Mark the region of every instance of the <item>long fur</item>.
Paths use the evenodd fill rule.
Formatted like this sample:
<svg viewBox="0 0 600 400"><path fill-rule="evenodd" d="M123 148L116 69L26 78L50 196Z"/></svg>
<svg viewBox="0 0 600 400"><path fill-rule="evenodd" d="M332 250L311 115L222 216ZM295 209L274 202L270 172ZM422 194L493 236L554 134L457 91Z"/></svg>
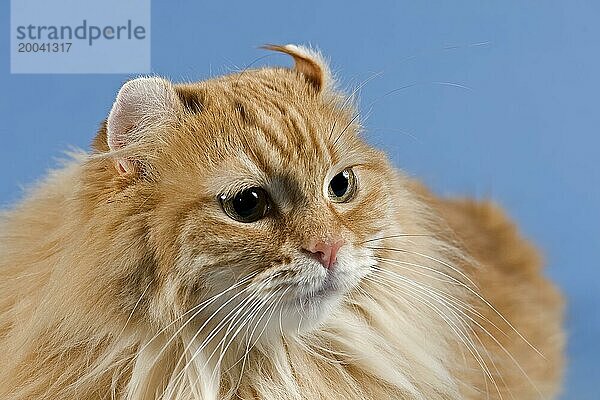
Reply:
<svg viewBox="0 0 600 400"><path fill-rule="evenodd" d="M312 52L296 46L273 48L311 61L300 69L272 68L257 69L194 84L173 85L157 78L139 82L145 94L170 112L168 125L143 115L135 134L123 149L111 135L128 133L101 126L91 153L79 152L26 194L25 200L3 214L0 228L0 398L7 399L317 399L520 399L551 398L559 392L563 345L561 296L542 275L539 257L497 206L487 202L440 199L390 166L384 155L361 141L353 102L336 90L325 63ZM290 250L308 235L325 235L335 228L352 242L340 257L341 266L361 265L364 271L357 283L344 288L342 297L323 309L299 310L299 315L321 315L290 327L282 305L290 289L265 291L275 280L276 272L295 268L299 256ZM282 222L260 222L252 228L229 221L215 202L215 195L226 189L234 192L247 184L239 175L265 183L275 199L289 199L281 208ZM321 181L339 166L354 165L360 184L355 202L337 210L319 198ZM125 113L135 121L136 105L119 96L119 113ZM313 281L305 271L294 271L294 276ZM132 170L119 171L119 162L129 162ZM121 126L120 114L111 114Z"/></svg>

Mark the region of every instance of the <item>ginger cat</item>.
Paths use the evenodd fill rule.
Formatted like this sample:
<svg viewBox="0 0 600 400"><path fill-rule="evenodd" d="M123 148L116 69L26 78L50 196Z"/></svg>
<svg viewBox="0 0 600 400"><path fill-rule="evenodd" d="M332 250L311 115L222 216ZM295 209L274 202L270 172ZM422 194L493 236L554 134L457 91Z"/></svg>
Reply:
<svg viewBox="0 0 600 400"><path fill-rule="evenodd" d="M539 255L498 207L488 202L438 198L394 168L384 154L363 142L353 97L339 91L321 55L302 46L267 46L292 56L296 66L253 69L196 83L175 84L158 77L140 77L124 84L89 153L77 153L61 168L53 172L0 220L0 399L176 399L180 400L219 399L551 399L559 392L563 362L562 297L542 275Z"/></svg>

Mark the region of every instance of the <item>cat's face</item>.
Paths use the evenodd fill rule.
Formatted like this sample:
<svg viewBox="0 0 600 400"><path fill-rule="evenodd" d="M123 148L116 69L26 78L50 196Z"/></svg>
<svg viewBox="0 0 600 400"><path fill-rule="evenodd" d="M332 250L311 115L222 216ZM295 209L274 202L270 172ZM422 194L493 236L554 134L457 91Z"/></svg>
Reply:
<svg viewBox="0 0 600 400"><path fill-rule="evenodd" d="M161 289L154 300L157 307L177 307L177 314L190 310L198 311L198 323L209 318L254 327L268 325L265 335L271 332L305 330L325 318L347 293L355 288L375 263L366 241L384 235L392 210L388 186L392 173L385 158L358 138L356 115L346 98L318 85L294 69L260 69L195 84L175 86L162 82L167 91L174 90L177 96L165 101L175 101L176 122L163 125L160 155L153 155L152 210L148 219L149 239L158 252ZM133 167L124 159L116 164L124 175Z"/></svg>

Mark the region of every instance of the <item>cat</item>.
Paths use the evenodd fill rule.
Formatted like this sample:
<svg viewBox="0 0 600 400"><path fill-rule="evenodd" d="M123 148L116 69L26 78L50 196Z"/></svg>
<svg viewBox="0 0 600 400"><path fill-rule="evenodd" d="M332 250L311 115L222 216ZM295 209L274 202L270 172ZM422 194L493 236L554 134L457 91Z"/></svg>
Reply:
<svg viewBox="0 0 600 400"><path fill-rule="evenodd" d="M70 159L27 193L25 199L3 214L0 227L0 399L347 399L551 399L559 394L563 365L562 295L542 274L540 256L498 206L488 201L440 198L392 166L385 154L363 141L354 92L344 95L336 83L323 56L315 50L297 45L270 45L266 48L292 56L295 66L249 69L196 83L174 84L160 76L140 77L124 83L89 152L74 152Z"/></svg>

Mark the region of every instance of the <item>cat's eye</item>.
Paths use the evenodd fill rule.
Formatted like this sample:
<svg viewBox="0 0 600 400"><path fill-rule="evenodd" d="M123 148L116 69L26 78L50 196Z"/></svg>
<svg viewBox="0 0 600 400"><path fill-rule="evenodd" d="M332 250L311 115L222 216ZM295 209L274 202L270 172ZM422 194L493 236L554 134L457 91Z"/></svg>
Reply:
<svg viewBox="0 0 600 400"><path fill-rule="evenodd" d="M247 223L254 222L264 217L269 210L270 206L269 196L264 189L257 187L253 187L242 191L231 197L224 195L219 197L224 212L231 218L237 221Z"/></svg>
<svg viewBox="0 0 600 400"><path fill-rule="evenodd" d="M351 168L346 168L331 179L328 189L328 196L333 202L342 203L351 200L356 191L356 178Z"/></svg>

